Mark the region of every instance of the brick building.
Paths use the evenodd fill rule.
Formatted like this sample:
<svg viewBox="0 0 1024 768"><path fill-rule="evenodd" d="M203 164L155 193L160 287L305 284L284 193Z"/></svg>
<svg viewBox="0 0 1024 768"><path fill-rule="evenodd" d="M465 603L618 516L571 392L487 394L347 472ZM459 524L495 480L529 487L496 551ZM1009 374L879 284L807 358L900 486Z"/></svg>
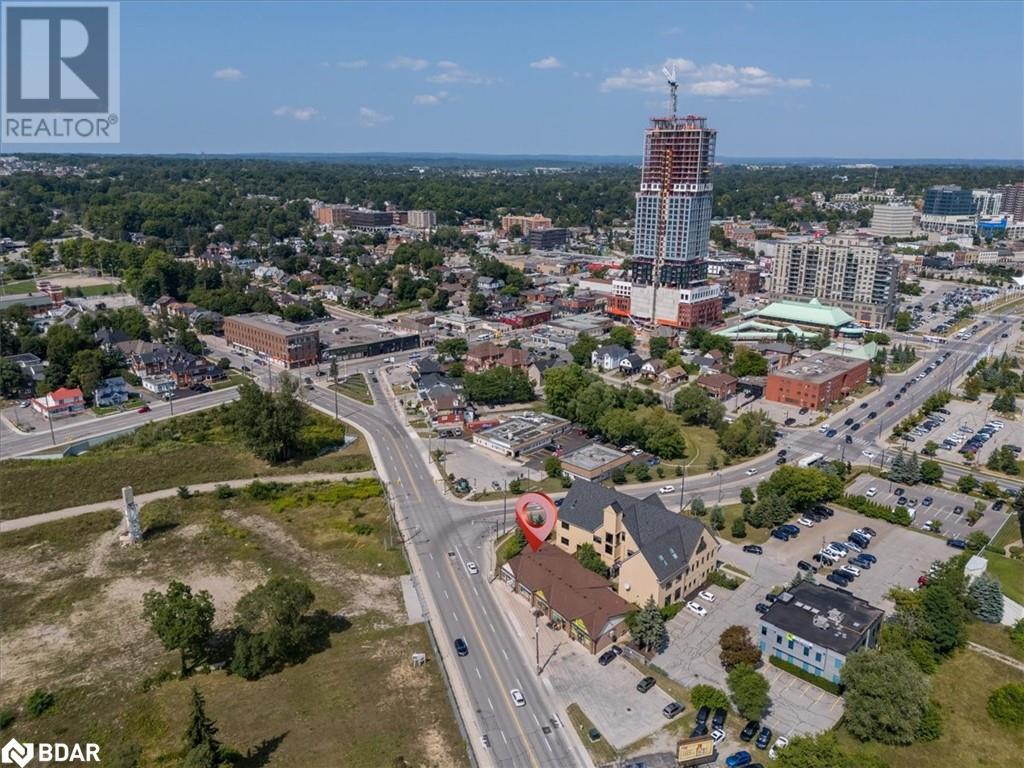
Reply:
<svg viewBox="0 0 1024 768"><path fill-rule="evenodd" d="M805 407L820 410L842 399L865 383L869 373L869 361L861 359L851 359L825 354L821 354L798 361L768 375L765 399L800 408Z"/></svg>
<svg viewBox="0 0 1024 768"><path fill-rule="evenodd" d="M308 366L319 360L319 334L317 329L286 321L275 315L251 313L225 318L224 329L225 340L234 347L269 359L273 362L288 368Z"/></svg>

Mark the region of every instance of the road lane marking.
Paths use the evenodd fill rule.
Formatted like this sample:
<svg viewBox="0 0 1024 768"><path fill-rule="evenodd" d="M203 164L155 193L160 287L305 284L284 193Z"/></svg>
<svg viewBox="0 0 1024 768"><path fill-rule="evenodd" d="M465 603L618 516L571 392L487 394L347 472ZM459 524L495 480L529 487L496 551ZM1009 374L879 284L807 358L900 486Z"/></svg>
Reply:
<svg viewBox="0 0 1024 768"><path fill-rule="evenodd" d="M501 650L502 654L506 661L510 660L504 648L499 649Z"/></svg>
<svg viewBox="0 0 1024 768"><path fill-rule="evenodd" d="M493 634L497 634L497 633L493 625L493 623L489 622L488 623L490 628Z"/></svg>
<svg viewBox="0 0 1024 768"><path fill-rule="evenodd" d="M539 729L541 726L541 724L535 713L531 713Z"/></svg>
<svg viewBox="0 0 1024 768"><path fill-rule="evenodd" d="M503 740L506 745L506 747L509 743L505 735L503 730L499 730Z"/></svg>
<svg viewBox="0 0 1024 768"><path fill-rule="evenodd" d="M474 667L475 671L478 677L478 679L482 680L482 676L480 672L478 667Z"/></svg>
<svg viewBox="0 0 1024 768"><path fill-rule="evenodd" d="M488 695L487 700L489 705L492 710L492 711L496 711L492 701Z"/></svg>
<svg viewBox="0 0 1024 768"><path fill-rule="evenodd" d="M457 622L458 622L458 618L456 613L453 609L452 613L453 619Z"/></svg>

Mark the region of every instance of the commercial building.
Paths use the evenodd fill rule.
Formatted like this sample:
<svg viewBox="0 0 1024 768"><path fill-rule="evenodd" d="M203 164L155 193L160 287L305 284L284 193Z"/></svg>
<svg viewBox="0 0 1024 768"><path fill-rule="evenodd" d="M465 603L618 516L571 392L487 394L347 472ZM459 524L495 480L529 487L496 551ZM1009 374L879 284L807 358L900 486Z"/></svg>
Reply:
<svg viewBox="0 0 1024 768"><path fill-rule="evenodd" d="M394 216L393 212L353 209L345 212L343 220L348 227L362 231L373 232L390 229L394 222Z"/></svg>
<svg viewBox="0 0 1024 768"><path fill-rule="evenodd" d="M878 237L906 238L912 235L914 228L914 217L917 211L913 206L893 204L874 205L870 230L872 234Z"/></svg>
<svg viewBox="0 0 1024 768"><path fill-rule="evenodd" d="M346 213L352 210L352 206L344 205L325 205L314 209L317 220L320 224L332 226L341 226L344 222Z"/></svg>
<svg viewBox="0 0 1024 768"><path fill-rule="evenodd" d="M659 606L666 606L684 599L704 586L716 565L719 543L708 528L695 517L675 514L666 508L657 494L639 499L586 480L579 480L574 483L559 510L559 519L555 535L556 546L571 555L583 544L590 544L617 577L617 591L622 598L642 607L650 597Z"/></svg>
<svg viewBox="0 0 1024 768"><path fill-rule="evenodd" d="M692 115L677 117L673 112L672 117L654 118L646 132L640 190L636 194L634 253L629 281L615 280L607 311L647 324L684 328L719 323L722 315L722 297L719 285L707 283L707 254L712 208L712 172L717 132L706 125L706 118Z"/></svg>
<svg viewBox="0 0 1024 768"><path fill-rule="evenodd" d="M528 236L528 244L532 250L553 250L565 247L568 239L568 230L563 228L548 228L544 229L532 229Z"/></svg>
<svg viewBox="0 0 1024 768"><path fill-rule="evenodd" d="M590 653L598 653L627 634L625 618L635 607L614 592L608 581L581 565L578 560L548 543L535 552L527 548L504 564L501 573L503 582L513 591L526 599L549 620L556 629L564 630L572 640L586 647Z"/></svg>
<svg viewBox="0 0 1024 768"><path fill-rule="evenodd" d="M1016 222L1024 222L1024 182L1019 182L1013 185L999 186L995 192L1001 195L999 213L1012 216Z"/></svg>
<svg viewBox="0 0 1024 768"><path fill-rule="evenodd" d="M550 444L556 436L567 432L572 426L568 420L545 413L523 413L511 418L499 425L477 432L473 437L473 443L512 458L531 452Z"/></svg>
<svg viewBox="0 0 1024 768"><path fill-rule="evenodd" d="M868 360L825 354L818 355L797 361L768 375L765 399L799 408L824 409L847 396L866 382L870 365Z"/></svg>
<svg viewBox="0 0 1024 768"><path fill-rule="evenodd" d="M804 671L839 684L842 669L849 655L857 650L877 647L884 611L849 593L808 582L801 582L780 595L760 620L758 643L761 652L796 665Z"/></svg>
<svg viewBox="0 0 1024 768"><path fill-rule="evenodd" d="M83 393L80 388L67 388L61 387L41 397L32 399L30 404L33 410L48 419L59 418L76 414L85 411L85 402Z"/></svg>
<svg viewBox="0 0 1024 768"><path fill-rule="evenodd" d="M842 307L857 320L873 327L881 327L893 320L898 304L899 263L887 250L855 237L832 236L816 241L787 241L778 243L769 287L770 295L789 299L814 298Z"/></svg>
<svg viewBox="0 0 1024 768"><path fill-rule="evenodd" d="M533 230L552 228L552 220L540 214L535 214L530 216L516 215L507 215L502 217L501 222L501 229L508 234L514 227L518 227L523 237L528 237Z"/></svg>
<svg viewBox="0 0 1024 768"><path fill-rule="evenodd" d="M632 461L631 456L608 446L597 444L590 444L561 457L562 471L576 480L601 481L610 476L616 468L624 467Z"/></svg>
<svg viewBox="0 0 1024 768"><path fill-rule="evenodd" d="M759 292L762 284L762 276L759 268L755 267L746 267L746 268L730 271L728 278L731 291L738 296L743 296Z"/></svg>
<svg viewBox="0 0 1024 768"><path fill-rule="evenodd" d="M436 212L429 210L409 210L407 216L407 223L409 227L420 229L434 229L437 225Z"/></svg>
<svg viewBox="0 0 1024 768"><path fill-rule="evenodd" d="M975 203L972 191L955 185L942 185L931 187L926 191L922 210L923 214L931 216L971 216L975 214Z"/></svg>
<svg viewBox="0 0 1024 768"><path fill-rule="evenodd" d="M288 368L308 366L319 361L319 334L316 328L286 321L276 315L249 313L224 318L224 339L235 348L266 358L275 363Z"/></svg>
<svg viewBox="0 0 1024 768"><path fill-rule="evenodd" d="M419 348L421 343L420 333L397 326L357 325L353 326L334 324L329 333L325 326L322 341L321 359L349 360L388 354Z"/></svg>

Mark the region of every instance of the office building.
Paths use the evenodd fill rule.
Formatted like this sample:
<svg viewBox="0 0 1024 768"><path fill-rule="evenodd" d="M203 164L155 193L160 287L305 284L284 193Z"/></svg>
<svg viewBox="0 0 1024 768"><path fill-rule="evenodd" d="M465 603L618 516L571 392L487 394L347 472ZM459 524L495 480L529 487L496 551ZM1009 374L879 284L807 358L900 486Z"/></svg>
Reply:
<svg viewBox="0 0 1024 768"><path fill-rule="evenodd" d="M316 363L319 358L319 334L316 328L289 322L275 315L252 313L225 317L224 336L226 341L235 348L268 359L272 362L287 368L302 367Z"/></svg>
<svg viewBox="0 0 1024 768"><path fill-rule="evenodd" d="M363 210L352 209L345 212L343 216L344 223L351 228L363 231L374 232L389 229L394 223L394 213L385 211Z"/></svg>
<svg viewBox="0 0 1024 768"><path fill-rule="evenodd" d="M859 650L877 647L884 611L847 592L808 582L802 582L779 595L778 599L761 618L758 639L759 648L764 653L795 665L805 671L835 683L840 683L842 669L849 655Z"/></svg>
<svg viewBox="0 0 1024 768"><path fill-rule="evenodd" d="M912 206L892 204L874 205L870 230L872 234L878 237L909 238L912 234L914 227L914 217L917 210Z"/></svg>
<svg viewBox="0 0 1024 768"><path fill-rule="evenodd" d="M433 229L437 227L436 212L429 210L409 210L407 217L407 222L408 226L418 229Z"/></svg>
<svg viewBox="0 0 1024 768"><path fill-rule="evenodd" d="M898 263L888 250L854 237L830 236L814 241L785 241L777 244L769 290L772 296L790 299L814 298L845 309L857 320L872 327L881 327L892 321L898 304L897 295L899 271Z"/></svg>
<svg viewBox="0 0 1024 768"><path fill-rule="evenodd" d="M1024 222L1024 182L1019 182L1013 185L1007 185L998 187L996 193L1001 195L1000 202L999 213L1013 216L1016 223Z"/></svg>
<svg viewBox="0 0 1024 768"><path fill-rule="evenodd" d="M931 216L964 216L975 215L975 203L972 191L955 185L932 186L926 191L922 213Z"/></svg>
<svg viewBox="0 0 1024 768"><path fill-rule="evenodd" d="M712 173L717 132L706 125L706 118L692 115L678 117L674 113L671 117L653 118L646 132L640 191L636 193L635 238L630 281L616 281L608 311L647 324L684 328L718 323L721 319L722 301L720 286L707 283L707 255L712 207Z"/></svg>
<svg viewBox="0 0 1024 768"><path fill-rule="evenodd" d="M501 227L504 232L509 233L514 227L518 227L522 237L528 237L532 231L539 229L546 229L552 227L552 220L539 214L535 214L531 216L515 215L507 215L502 217L501 222Z"/></svg>
<svg viewBox="0 0 1024 768"><path fill-rule="evenodd" d="M1000 214L1002 207L1002 203L1003 193L1001 188L996 190L974 190L972 194L975 202L975 213L980 217L996 216Z"/></svg>
<svg viewBox="0 0 1024 768"><path fill-rule="evenodd" d="M564 228L548 228L544 229L535 229L530 232L528 236L528 243L531 249L536 250L551 250L564 248L568 239L568 230Z"/></svg>
<svg viewBox="0 0 1024 768"><path fill-rule="evenodd" d="M798 360L783 368L769 373L766 384L765 399L794 407L823 410L833 403L843 399L863 385L867 380L870 365L868 360L825 354L818 354L812 357Z"/></svg>
<svg viewBox="0 0 1024 768"><path fill-rule="evenodd" d="M617 576L617 590L620 597L640 607L651 597L660 608L683 600L704 586L716 565L720 545L708 527L695 517L677 514L667 509L656 492L642 500L582 479L574 483L559 509L559 520L554 534L556 547L573 555L581 545L590 544Z"/></svg>

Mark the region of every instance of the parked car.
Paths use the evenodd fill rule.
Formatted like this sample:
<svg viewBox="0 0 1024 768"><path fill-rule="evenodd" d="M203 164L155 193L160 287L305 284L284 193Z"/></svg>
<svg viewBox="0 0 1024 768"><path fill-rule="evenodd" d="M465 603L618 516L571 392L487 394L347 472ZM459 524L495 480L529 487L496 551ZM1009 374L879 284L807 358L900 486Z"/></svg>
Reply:
<svg viewBox="0 0 1024 768"><path fill-rule="evenodd" d="M702 617L706 616L707 612L705 608L698 603L691 601L686 604L688 610L697 615Z"/></svg>
<svg viewBox="0 0 1024 768"><path fill-rule="evenodd" d="M723 742L725 738L725 734L724 730L720 728L715 728L711 733L714 745L716 746Z"/></svg>
<svg viewBox="0 0 1024 768"><path fill-rule="evenodd" d="M468 655L468 646L466 642L463 638L456 638L454 642L454 646L456 650L458 656L463 657Z"/></svg>
<svg viewBox="0 0 1024 768"><path fill-rule="evenodd" d="M850 561L850 564L858 567L862 569L867 570L871 568L872 564L870 561L862 560L860 555L859 555Z"/></svg>
<svg viewBox="0 0 1024 768"><path fill-rule="evenodd" d="M779 752L787 746L788 746L789 742L788 738L784 736L779 736L769 751L769 758L774 760L778 758Z"/></svg>
<svg viewBox="0 0 1024 768"><path fill-rule="evenodd" d="M967 542L962 539L953 538L946 541L947 546L962 550L965 550L967 547Z"/></svg>
<svg viewBox="0 0 1024 768"><path fill-rule="evenodd" d="M869 498L876 496L878 491L876 487L873 486L868 488L865 495Z"/></svg>
<svg viewBox="0 0 1024 768"><path fill-rule="evenodd" d="M770 606L764 603L756 603L755 609L758 613L762 614L766 613L770 610Z"/></svg>
<svg viewBox="0 0 1024 768"><path fill-rule="evenodd" d="M810 572L814 572L817 570L812 564L807 562L803 560L799 560L796 567L800 570Z"/></svg>
<svg viewBox="0 0 1024 768"><path fill-rule="evenodd" d="M763 554L763 548L758 545L744 545L742 549L744 552L752 554L759 555Z"/></svg>
<svg viewBox="0 0 1024 768"><path fill-rule="evenodd" d="M695 718L695 722L699 725L706 724L708 718L711 712L710 707L705 705L701 707L697 712Z"/></svg>
<svg viewBox="0 0 1024 768"><path fill-rule="evenodd" d="M723 728L728 714L726 709L720 707L715 709L712 721L712 726L715 728Z"/></svg>
<svg viewBox="0 0 1024 768"><path fill-rule="evenodd" d="M790 539L790 535L785 531L779 528L778 528L771 531L771 536L782 541L787 541Z"/></svg>
<svg viewBox="0 0 1024 768"><path fill-rule="evenodd" d="M596 742L601 739L601 735L597 728L591 727L588 732L588 737L591 742Z"/></svg>
<svg viewBox="0 0 1024 768"><path fill-rule="evenodd" d="M847 574L855 578L862 574L861 573L860 569L853 565L849 564L845 564L839 569L841 573Z"/></svg>
<svg viewBox="0 0 1024 768"><path fill-rule="evenodd" d="M640 693L645 693L655 686L656 682L653 677L647 676L642 679L637 685L636 688Z"/></svg>
<svg viewBox="0 0 1024 768"><path fill-rule="evenodd" d="M743 768L750 765L752 761L750 753L746 751L739 751L727 757L726 762L726 766L729 768Z"/></svg>
<svg viewBox="0 0 1024 768"><path fill-rule="evenodd" d="M609 650L601 654L598 659L600 665L605 666L607 665L616 658L616 654L613 651Z"/></svg>
<svg viewBox="0 0 1024 768"><path fill-rule="evenodd" d="M760 727L759 721L755 721L748 721L740 733L739 738L743 741L749 741L756 736Z"/></svg>
<svg viewBox="0 0 1024 768"><path fill-rule="evenodd" d="M806 516L802 516L798 521L799 524L809 528L814 527L815 522Z"/></svg>
<svg viewBox="0 0 1024 768"><path fill-rule="evenodd" d="M754 744L760 749L766 749L771 742L772 736L773 735L772 730L766 726L761 729Z"/></svg>
<svg viewBox="0 0 1024 768"><path fill-rule="evenodd" d="M865 552L858 554L857 558L862 560L873 564L877 563L877 558L873 555Z"/></svg>
<svg viewBox="0 0 1024 768"><path fill-rule="evenodd" d="M667 719L672 719L683 711L683 706L674 701L663 708L662 713Z"/></svg>
<svg viewBox="0 0 1024 768"><path fill-rule="evenodd" d="M712 603L715 601L715 595L709 591L705 590L698 593L699 597L707 602Z"/></svg>
<svg viewBox="0 0 1024 768"><path fill-rule="evenodd" d="M702 736L706 736L708 733L708 728L706 724L701 723L697 723L693 729L690 734L690 738L694 738Z"/></svg>

